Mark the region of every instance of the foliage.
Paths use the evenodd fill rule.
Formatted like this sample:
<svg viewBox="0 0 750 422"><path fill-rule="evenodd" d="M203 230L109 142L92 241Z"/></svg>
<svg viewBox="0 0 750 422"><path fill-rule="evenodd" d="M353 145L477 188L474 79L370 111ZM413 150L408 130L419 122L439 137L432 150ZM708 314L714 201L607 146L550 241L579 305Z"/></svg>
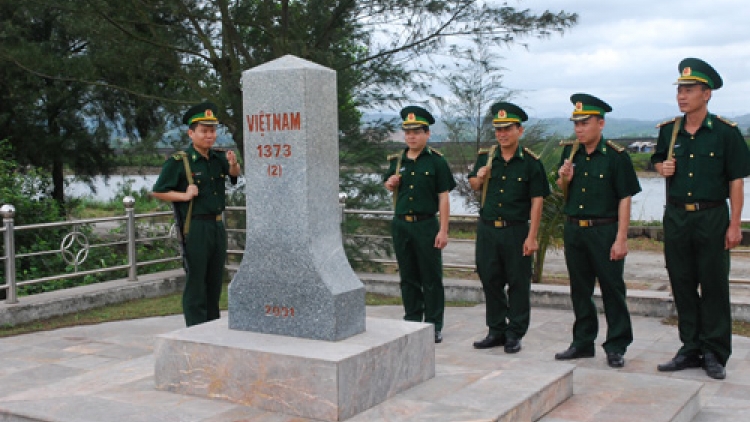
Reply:
<svg viewBox="0 0 750 422"><path fill-rule="evenodd" d="M547 251L551 248L558 248L562 246L564 222L564 215L563 210L564 204L564 200L561 189L556 185L557 173L557 164L559 159L560 151L555 141L549 139L545 144L540 154L545 170L546 170L551 192L544 200L540 227L537 239L538 245L538 249L534 256L532 278L532 282L539 283L542 279L544 264Z"/></svg>

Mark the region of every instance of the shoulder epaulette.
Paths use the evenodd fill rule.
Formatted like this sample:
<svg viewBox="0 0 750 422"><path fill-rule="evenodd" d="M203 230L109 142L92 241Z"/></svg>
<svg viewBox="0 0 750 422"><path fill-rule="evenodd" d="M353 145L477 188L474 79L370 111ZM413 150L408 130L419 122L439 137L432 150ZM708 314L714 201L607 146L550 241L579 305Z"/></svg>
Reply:
<svg viewBox="0 0 750 422"><path fill-rule="evenodd" d="M478 155L488 154L490 150L489 148L480 148L478 151Z"/></svg>
<svg viewBox="0 0 750 422"><path fill-rule="evenodd" d="M182 159L186 156L186 152L184 151L180 151L172 155L172 158L176 160L177 161L184 160Z"/></svg>
<svg viewBox="0 0 750 422"><path fill-rule="evenodd" d="M559 144L559 146L570 146L574 144L575 142L575 140L561 140Z"/></svg>
<svg viewBox="0 0 750 422"><path fill-rule="evenodd" d="M444 155L441 152L431 147L429 147L431 152L432 152L442 157Z"/></svg>
<svg viewBox="0 0 750 422"><path fill-rule="evenodd" d="M674 122L679 118L677 117L670 119L662 122L656 125L657 128L661 128L661 127Z"/></svg>
<svg viewBox="0 0 750 422"><path fill-rule="evenodd" d="M625 148L618 144L610 140L607 140L606 143L609 147L615 150L616 152L621 153L626 150L625 149Z"/></svg>
<svg viewBox="0 0 750 422"><path fill-rule="evenodd" d="M526 147L524 147L523 150L526 154L533 158L533 159L538 160L540 159L538 155L536 155L533 151Z"/></svg>
<svg viewBox="0 0 750 422"><path fill-rule="evenodd" d="M718 115L716 115L716 118L726 124L732 127L737 127L738 125L737 123L729 120Z"/></svg>
<svg viewBox="0 0 750 422"><path fill-rule="evenodd" d="M395 153L387 156L387 159L388 161L399 158L399 155L400 157L401 153Z"/></svg>

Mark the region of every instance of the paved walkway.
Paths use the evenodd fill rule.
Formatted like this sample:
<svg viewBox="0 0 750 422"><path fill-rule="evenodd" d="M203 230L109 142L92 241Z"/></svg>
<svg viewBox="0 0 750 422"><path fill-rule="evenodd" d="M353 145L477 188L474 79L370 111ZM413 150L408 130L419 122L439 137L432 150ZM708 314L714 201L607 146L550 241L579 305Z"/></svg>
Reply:
<svg viewBox="0 0 750 422"><path fill-rule="evenodd" d="M269 412L220 401L180 395L154 390L154 336L184 327L181 315L76 327L0 339L0 420L5 421L203 421L207 422L232 421L303 422L307 419ZM700 368L668 374L656 372L657 363L668 360L679 347L676 329L654 318L634 317L635 341L628 350L626 368L615 370L607 367L601 348L595 358L575 361L574 396L542 418L542 422L562 422L668 420L656 418L667 396L655 391L662 381L679 380L701 386L700 397L702 408L693 422L714 422L750 420L750 339L735 337L733 355L728 365L728 378L722 382L709 379ZM531 366L568 365L554 360L554 353L567 347L573 320L571 311L533 308L530 331L523 341L523 350L515 355L507 355L500 349L475 351L470 344L485 334L483 306L447 309L443 343L436 346L436 378L396 396L355 418L359 421L477 421L451 412L451 407L442 408L440 414L423 415L419 404L449 396L457 378L468 375L456 370L469 362L495 360L498 368L511 363ZM401 307L367 307L368 317L401 318ZM645 404L652 417L635 417ZM666 395L674 387L664 387Z"/></svg>

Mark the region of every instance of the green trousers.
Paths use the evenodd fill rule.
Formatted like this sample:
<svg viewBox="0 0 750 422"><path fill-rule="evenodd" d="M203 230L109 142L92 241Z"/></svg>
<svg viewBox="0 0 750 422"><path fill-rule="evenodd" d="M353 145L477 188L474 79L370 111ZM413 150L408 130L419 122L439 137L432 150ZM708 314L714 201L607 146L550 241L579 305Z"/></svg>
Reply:
<svg viewBox="0 0 750 422"><path fill-rule="evenodd" d="M433 323L436 331L441 331L443 327L444 305L444 297L442 261L442 251L434 247L435 238L439 230L439 223L436 218L415 222L407 222L394 217L391 225L394 248L399 268L401 293L405 312L404 319L410 321Z"/></svg>
<svg viewBox="0 0 750 422"><path fill-rule="evenodd" d="M184 315L187 326L197 325L212 320L219 319L220 315L219 302L221 294L227 250L227 235L222 221L192 220L186 243L185 253L186 269L186 282L183 294L182 301Z"/></svg>
<svg viewBox="0 0 750 422"><path fill-rule="evenodd" d="M591 227L580 227L576 224L566 223L564 229L564 238L565 258L570 280L571 298L575 315L572 346L582 350L594 350L594 344L598 331L598 314L593 298L595 283L598 278L607 324L607 336L602 348L608 353L624 353L633 340L632 327L626 300L626 289L623 277L624 260L610 261L610 251L617 234L617 223Z"/></svg>
<svg viewBox="0 0 750 422"><path fill-rule="evenodd" d="M523 245L529 230L528 224L501 228L495 228L487 225L480 221L477 228L477 236L475 252L477 269L484 291L486 303L486 323L492 335L508 338L520 339L526 334L530 320L530 285L532 266L531 256L523 256Z"/></svg>
<svg viewBox="0 0 750 422"><path fill-rule="evenodd" d="M713 352L724 365L731 354L731 311L729 287L729 274L730 262L729 251L724 249L724 242L729 219L727 206L691 212L686 211L669 204L665 210L663 223L664 229L665 258L673 295L678 315L678 327L680 339L683 344L678 353L683 355Z"/></svg>

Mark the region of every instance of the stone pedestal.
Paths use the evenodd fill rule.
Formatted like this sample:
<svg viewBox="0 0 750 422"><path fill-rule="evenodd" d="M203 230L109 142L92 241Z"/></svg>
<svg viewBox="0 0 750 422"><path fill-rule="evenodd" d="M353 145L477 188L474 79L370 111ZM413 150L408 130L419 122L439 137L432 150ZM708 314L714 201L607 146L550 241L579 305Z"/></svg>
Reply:
<svg viewBox="0 0 750 422"><path fill-rule="evenodd" d="M222 399L267 410L329 421L341 421L380 403L400 392L435 376L435 360L432 325L395 320L367 318L367 331L338 342L332 342L232 330L228 328L226 320L219 320L162 335L157 338L155 379L157 388L179 393Z"/></svg>

